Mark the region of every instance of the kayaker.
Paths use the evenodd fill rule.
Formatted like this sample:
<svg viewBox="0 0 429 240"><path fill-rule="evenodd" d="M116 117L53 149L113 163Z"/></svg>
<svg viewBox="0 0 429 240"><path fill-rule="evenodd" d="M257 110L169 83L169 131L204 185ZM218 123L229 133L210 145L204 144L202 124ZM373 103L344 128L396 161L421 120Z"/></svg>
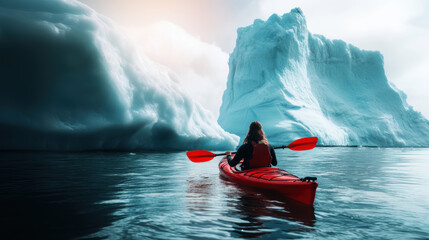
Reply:
<svg viewBox="0 0 429 240"><path fill-rule="evenodd" d="M243 158L243 162L240 170L245 170L253 168L264 167L271 167L271 165L277 166L277 160L275 152L273 146L269 144L266 138L260 122L255 121L250 124L248 133L243 142L243 144L237 151L233 159L231 156L231 151L226 152L228 164L232 167L236 166Z"/></svg>

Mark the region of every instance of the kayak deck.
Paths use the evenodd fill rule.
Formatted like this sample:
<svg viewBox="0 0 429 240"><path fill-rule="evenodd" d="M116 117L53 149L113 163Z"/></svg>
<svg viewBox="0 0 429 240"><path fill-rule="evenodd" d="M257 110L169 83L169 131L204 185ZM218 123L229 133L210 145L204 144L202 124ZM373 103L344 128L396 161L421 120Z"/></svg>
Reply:
<svg viewBox="0 0 429 240"><path fill-rule="evenodd" d="M235 167L229 166L225 156L219 164L220 175L227 179L236 183L258 189L271 192L276 194L276 196L294 200L306 205L313 205L316 191L318 183L313 181L301 181L301 179L294 175L282 169L269 167L258 168L240 171L236 170Z"/></svg>

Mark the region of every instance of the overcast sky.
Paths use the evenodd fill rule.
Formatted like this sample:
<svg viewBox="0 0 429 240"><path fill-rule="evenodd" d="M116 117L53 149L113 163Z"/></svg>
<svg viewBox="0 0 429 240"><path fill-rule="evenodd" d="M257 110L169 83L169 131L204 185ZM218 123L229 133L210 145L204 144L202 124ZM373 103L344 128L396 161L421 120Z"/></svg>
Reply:
<svg viewBox="0 0 429 240"><path fill-rule="evenodd" d="M156 31L159 36L166 36L166 21L184 30L182 35L189 35L193 42L197 42L207 58L211 58L211 72L215 71L216 59L225 64L225 57L235 48L236 28L252 24L255 19L259 18L265 20L274 13L281 14L288 13L292 8L300 7L307 19L307 25L310 32L316 34L320 34L332 39L341 39L362 49L373 50L378 50L384 55L386 75L390 81L407 94L409 104L429 118L429 14L429 1L421 0L410 0L406 1L392 0L363 0L357 1L329 0L313 0L309 1L287 0L170 0L80 0L102 14L106 15L119 25L126 29L135 30L140 36L150 28L152 33L155 26L161 26L162 30ZM227 66L222 68L211 78L223 78L227 73ZM150 53L162 63L167 58L157 55L152 45L145 50L151 49ZM175 66L170 62L165 64L174 70ZM187 49L181 44L182 52ZM177 29L171 28L173 32L177 33ZM215 58L207 55L214 54ZM186 76L190 75L188 70ZM148 41L147 37L143 40Z"/></svg>

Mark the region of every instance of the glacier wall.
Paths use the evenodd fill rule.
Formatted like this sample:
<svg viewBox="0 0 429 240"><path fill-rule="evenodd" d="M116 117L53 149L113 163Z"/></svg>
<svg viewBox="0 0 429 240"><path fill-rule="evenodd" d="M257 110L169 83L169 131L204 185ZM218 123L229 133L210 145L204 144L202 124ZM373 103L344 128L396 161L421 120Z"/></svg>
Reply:
<svg viewBox="0 0 429 240"><path fill-rule="evenodd" d="M274 144L286 144L298 138L313 136L319 137L319 144L347 146L351 145L374 146L429 146L429 121L406 103L406 95L387 80L384 70L383 57L379 52L362 50L341 40L330 40L320 35L311 34L307 29L305 17L300 9L294 9L283 16L273 15L266 21L257 20L250 26L238 29L238 36L235 48L229 59L229 71L227 87L224 93L218 122L225 130L238 135L243 141L250 122L257 120L262 123L269 141Z"/></svg>
<svg viewBox="0 0 429 240"><path fill-rule="evenodd" d="M191 99L171 75L171 71L143 56L139 55L110 20L100 15L82 3L72 0L48 1L15 0L0 2L0 149L33 150L178 150L204 148L211 149L231 149L237 144L238 138L224 131L217 123L213 115Z"/></svg>

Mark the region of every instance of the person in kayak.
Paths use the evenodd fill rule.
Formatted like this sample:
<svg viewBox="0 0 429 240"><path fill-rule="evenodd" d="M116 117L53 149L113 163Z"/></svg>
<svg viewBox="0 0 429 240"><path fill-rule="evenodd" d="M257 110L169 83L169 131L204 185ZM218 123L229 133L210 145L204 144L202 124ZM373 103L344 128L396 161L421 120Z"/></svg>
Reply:
<svg viewBox="0 0 429 240"><path fill-rule="evenodd" d="M231 151L226 152L228 164L232 167L236 166L243 158L243 162L241 166L241 170L245 170L253 168L264 167L271 167L271 165L277 166L277 160L275 152L273 146L269 144L266 138L260 122L255 121L250 124L248 133L243 142L243 144L237 151L233 159L231 156Z"/></svg>

